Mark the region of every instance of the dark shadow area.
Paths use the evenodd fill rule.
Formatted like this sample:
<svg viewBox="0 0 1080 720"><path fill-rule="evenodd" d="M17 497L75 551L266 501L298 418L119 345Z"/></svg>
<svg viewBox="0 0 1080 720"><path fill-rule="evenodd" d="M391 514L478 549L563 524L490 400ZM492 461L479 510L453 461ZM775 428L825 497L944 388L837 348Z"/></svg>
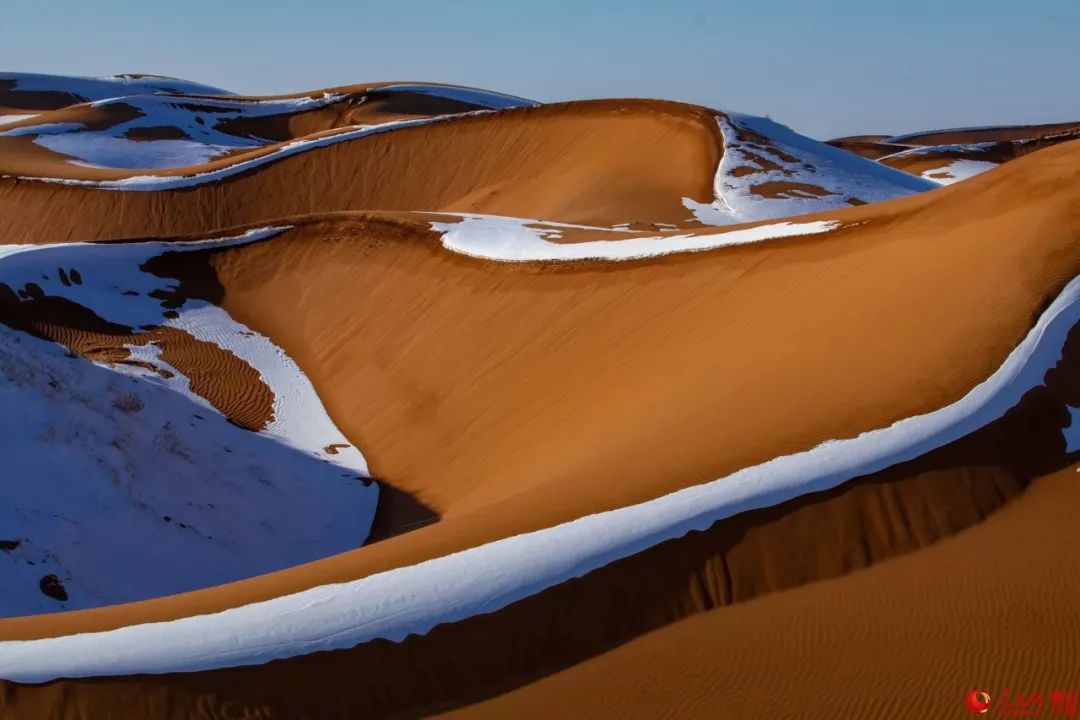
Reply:
<svg viewBox="0 0 1080 720"><path fill-rule="evenodd" d="M0 106L21 110L42 111L56 110L74 104L86 102L86 98L62 91L27 91L17 89L18 80L0 80Z"/></svg>
<svg viewBox="0 0 1080 720"><path fill-rule="evenodd" d="M412 531L439 521L439 514L414 496L387 483L380 479L375 479L379 487L379 498L370 534L365 544L370 544Z"/></svg>
<svg viewBox="0 0 1080 720"><path fill-rule="evenodd" d="M366 109L389 114L423 117L434 115L461 113L485 109L483 106L456 99L418 92L388 89L384 90L377 89L366 93Z"/></svg>
<svg viewBox="0 0 1080 720"><path fill-rule="evenodd" d="M116 577L126 572L136 576L152 564L158 574L167 574L175 567L174 584L165 594L173 594L236 581L319 559L329 553L354 549L345 545L330 551L314 552L309 544L284 541L279 545L265 548L258 563L222 565L220 570L210 561L215 555L208 549L202 567L186 558L161 550L156 532L133 532L125 526L99 527L100 533L66 536L64 530L49 534L49 538L18 536L11 526L0 541L0 548L10 561L0 579L10 590L15 588L14 566L39 565L42 555L63 558L68 547L54 547L72 542L88 554L98 552L97 561L102 568L112 562L111 570ZM99 496L119 505L129 501L136 512L149 514L154 520L139 527L161 526L163 534L176 532L173 527L212 539L198 526L198 516L186 506L205 509L207 497L201 483L191 484L187 505L174 503L167 493L159 504L148 496L126 496L122 484L134 479L147 483L176 483L171 467L185 464L183 455L164 446L157 450L162 462L154 472L134 478L123 474L124 462L122 458L95 476L101 485L90 485L91 479L78 471L80 453L92 462L94 457L78 447L85 437L71 450L60 445L56 446L57 453L68 453L75 466L61 478L46 476L51 484L38 484L42 478L17 462L5 467L2 481L14 490L4 496L13 504L9 510L49 515L60 511L66 513L70 507L80 507L98 517L111 517L87 499L84 506L64 504L68 498L51 494L57 486L69 489L76 498L97 498L95 487L103 488ZM235 430L243 435L245 450L270 466L295 468L301 478L309 472L327 474L322 461L261 434ZM150 418L140 417L136 422L152 429L173 425L179 429L195 421L220 422L222 426L214 431L231 453L228 444L241 437L226 434L226 419L208 417L206 408L183 395L172 394L169 400L173 412L167 415ZM41 565L40 582L34 581L43 595L56 601L56 611L69 611L73 607L99 607L102 599L81 594L79 583L72 584L61 574L51 574ZM141 550L140 560L134 567L120 567L108 556L107 549L122 541ZM104 375L115 376L114 371L90 363L75 353L70 353L70 362L82 364L78 377L86 379L89 387L100 387L99 378ZM245 524L258 525L263 519L257 503L249 507L239 501L226 520L230 525ZM119 394L110 401L119 413L133 414L142 411L142 396ZM46 374L40 380L43 393L77 393L86 388L64 386ZM4 331L0 340L12 355L27 345ZM131 450L123 444L108 445L103 441L100 447L103 457ZM111 597L132 601L147 599L155 595L117 592ZM0 322L16 328L5 306L0 302ZM48 308L64 305L32 299L22 304ZM57 525L76 520L85 521L86 517L69 518L55 513ZM59 349L38 348L35 352L56 352L59 364L65 362ZM6 709L0 691L0 718L13 717ZM91 573L94 569L72 564L71 569L77 573ZM235 478L261 489L257 479ZM69 396L69 404L74 407L80 400ZM44 301L62 301L62 298L48 297ZM63 716L49 711L43 717ZM227 545L213 550L223 551ZM102 540L99 553L98 539Z"/></svg>

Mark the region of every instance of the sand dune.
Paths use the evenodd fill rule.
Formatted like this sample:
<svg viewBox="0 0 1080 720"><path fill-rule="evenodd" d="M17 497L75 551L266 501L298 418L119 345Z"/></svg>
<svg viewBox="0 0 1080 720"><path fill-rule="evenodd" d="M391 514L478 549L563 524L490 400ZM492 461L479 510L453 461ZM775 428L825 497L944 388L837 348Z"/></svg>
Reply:
<svg viewBox="0 0 1080 720"><path fill-rule="evenodd" d="M819 687L817 714L888 715L885 672L848 695L815 639L858 627L842 665L853 672L873 666L866 641L895 641L900 628L973 627L1047 602L1064 614L1075 575L1068 552L1030 570L1043 592L979 591L976 557L1020 564L1062 540L1061 507L1080 444L1076 428L1080 300L1080 143L1058 143L946 189L936 175L977 153L1012 160L1015 137L950 148L877 135L819 144L769 120L675 103L613 100L545 105L468 88L417 83L371 84L265 99L139 84L126 96L94 102L98 87L50 79L7 88L2 105L38 115L4 124L0 210L0 366L18 391L0 411L48 402L11 440L25 469L63 447L48 483L6 492L0 552L17 592L0 603L0 619L0 707L5 717L299 717L412 716L448 710L493 716L710 714L718 706L740 716L782 717ZM995 665L987 680L1056 682L1065 654L1051 652L1036 673L992 656L981 638L964 640L970 661L943 651L956 629L924 642L917 635L889 659L898 673L922 652L936 657L916 674L925 713L961 706L940 675ZM808 668L770 695L765 661L783 654ZM959 577L973 585L937 608L932 589ZM124 568L152 566L159 555L185 561L125 582ZM1030 545L1008 538L1041 521ZM55 95L10 105L39 86ZM44 509L75 527L34 518ZM72 419L50 431L49 411ZM1061 648L1077 635L1063 619ZM730 638L740 648L711 661ZM100 451L119 436L121 454Z"/></svg>
<svg viewBox="0 0 1080 720"><path fill-rule="evenodd" d="M1074 467L1034 484L1023 497L986 522L928 550L835 580L696 616L644 636L617 649L517 690L444 717L552 717L574 715L781 718L890 717L963 717L963 696L973 688L985 688L996 700L1004 689L1043 693L1048 712L1050 691L1075 687L1080 680L1071 657L1080 632L1070 606L1078 589L1077 542L1068 514L1061 511L1079 501ZM801 672L778 674L776 658Z"/></svg>
<svg viewBox="0 0 1080 720"><path fill-rule="evenodd" d="M1063 122L1054 124L976 127L951 129L913 133L885 138L884 142L923 146L928 146L957 143L969 143L1016 141L1074 133L1080 129L1080 122Z"/></svg>
<svg viewBox="0 0 1080 720"><path fill-rule="evenodd" d="M838 151L766 120L659 101L599 101L538 106L496 95L490 102L498 111L474 104L484 100L457 88L433 96L432 86L391 83L366 94L342 94L339 87L311 97L272 100L218 99L196 111L178 109L170 97L120 98L111 110L78 106L61 111L79 120L26 119L0 132L0 147L9 146L0 163L0 207L13 210L2 214L0 232L12 242L54 242L199 232L292 215L345 210L418 210L484 213L607 226L731 224L881 200L929 189L936 186ZM147 127L183 132L189 138L129 139L127 131ZM50 211L59 198L78 209L75 217L56 217ZM293 131L251 127L287 118ZM240 110L240 120L223 119L227 109ZM404 104L428 102L428 113ZM56 149L83 157L76 164ZM98 122L93 118L108 112L116 117ZM202 164L178 166L174 163L197 159ZM337 118L325 127L328 113Z"/></svg>
<svg viewBox="0 0 1080 720"><path fill-rule="evenodd" d="M337 130L486 109L530 106L532 101L466 88L428 84L384 84L349 86L290 96L260 97L169 91L156 83L55 78L52 85L37 77L30 80L23 77L10 81L16 89L8 91L7 102L28 105L9 108L21 112L38 103L24 99L21 88L64 87L75 100L100 94L93 102L69 104L30 115L12 115L0 133L0 153L4 158L1 169L5 175L95 183L112 182L133 176L130 172L186 168L186 176L206 172L199 167L217 158L230 158L233 164L243 161L251 151L271 145L270 154L284 143Z"/></svg>
<svg viewBox="0 0 1080 720"><path fill-rule="evenodd" d="M981 127L934 131L894 136L852 136L828 141L831 145L937 183L947 185L969 178L1029 153L1080 138L1080 126L1075 122L1041 125Z"/></svg>
<svg viewBox="0 0 1080 720"><path fill-rule="evenodd" d="M28 73L0 72L0 107L5 115L9 109L20 112L29 111L55 110L74 104L142 93L180 93L200 95L230 95L228 91L219 88L175 78L143 74L122 74L98 78L65 76Z"/></svg>

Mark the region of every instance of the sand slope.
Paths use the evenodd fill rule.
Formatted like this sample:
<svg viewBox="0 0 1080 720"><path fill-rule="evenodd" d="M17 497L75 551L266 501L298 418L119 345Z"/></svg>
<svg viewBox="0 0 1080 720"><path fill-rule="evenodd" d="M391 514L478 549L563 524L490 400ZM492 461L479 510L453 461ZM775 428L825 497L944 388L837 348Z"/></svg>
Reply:
<svg viewBox="0 0 1080 720"><path fill-rule="evenodd" d="M347 210L382 210L475 212L595 225L646 228L748 222L893 198L933 188L934 184L849 156L767 120L675 103L643 100L596 101L536 106L527 101L460 88L399 83L373 87L334 88L302 96L271 98L209 98L169 95L135 96L68 108L8 125L0 134L0 209L0 232L12 242L54 242L199 232L298 214ZM74 213L54 213L57 203L73 207Z"/></svg>

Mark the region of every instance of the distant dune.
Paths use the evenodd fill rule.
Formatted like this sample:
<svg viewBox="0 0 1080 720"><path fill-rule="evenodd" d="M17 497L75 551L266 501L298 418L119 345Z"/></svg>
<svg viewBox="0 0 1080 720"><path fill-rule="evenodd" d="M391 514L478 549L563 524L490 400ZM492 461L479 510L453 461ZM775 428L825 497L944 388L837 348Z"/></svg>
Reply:
<svg viewBox="0 0 1080 720"><path fill-rule="evenodd" d="M1011 126L993 126L931 131L895 136L872 135L847 137L830 140L829 144L864 157L944 185L964 180L1034 151L1080 138L1080 123L1058 123L1054 124Z"/></svg>
<svg viewBox="0 0 1080 720"><path fill-rule="evenodd" d="M1080 402L1080 147L1065 126L849 137L821 144L768 119L666 101L618 99L549 104L477 89L417 82L362 84L260 99L151 75L96 79L4 74L0 78L0 370L10 472L1 504L0 715L7 717L510 717L954 717L974 684L1066 687L1080 628L1069 613L1080 570L1067 516L1080 445L1073 419Z"/></svg>

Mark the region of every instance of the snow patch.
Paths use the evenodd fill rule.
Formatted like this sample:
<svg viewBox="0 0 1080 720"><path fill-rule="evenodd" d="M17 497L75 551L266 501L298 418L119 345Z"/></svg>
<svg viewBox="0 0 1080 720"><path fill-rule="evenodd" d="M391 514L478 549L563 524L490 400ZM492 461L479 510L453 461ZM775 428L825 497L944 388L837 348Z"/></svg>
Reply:
<svg viewBox="0 0 1080 720"><path fill-rule="evenodd" d="M949 144L930 146L918 146L907 149L878 158L878 162L890 159L917 156L940 153L978 153L985 152L1000 144L995 142L985 142L983 143L961 144Z"/></svg>
<svg viewBox="0 0 1080 720"><path fill-rule="evenodd" d="M845 207L854 203L873 203L932 189L937 185L798 134L786 127L766 118L728 112L716 115L723 141L723 153L714 180L714 200L708 204L684 197L683 203L700 223L717 226L766 220ZM763 191L760 186L765 183L774 183L773 192Z"/></svg>
<svg viewBox="0 0 1080 720"><path fill-rule="evenodd" d="M922 177L942 185L950 185L975 176L999 166L997 163L964 159L958 159L940 167L926 170L921 173Z"/></svg>
<svg viewBox="0 0 1080 720"><path fill-rule="evenodd" d="M566 243L552 242L549 238L560 238L562 228L579 227L527 219L476 214L462 214L458 222L431 222L432 229L442 234L442 246L457 253L490 260L510 262L587 260L591 259L619 261L647 258L682 252L693 252L787 237L823 233L840 227L837 221L820 221L801 223L783 222L723 232L711 231L689 234L647 236ZM620 227L610 229L588 228L600 232L628 232Z"/></svg>
<svg viewBox="0 0 1080 720"><path fill-rule="evenodd" d="M131 326L162 325L179 328L250 363L273 393L273 420L259 433L234 426L191 390L190 380L162 359L156 345L130 345L131 359L147 365L94 363L70 357L61 346L0 326L0 428L4 439L5 481L0 489L0 539L19 539L18 549L0 555L0 571L6 590L0 602L2 616L58 610L58 603L39 592L37 581L48 572L58 576L70 596L61 609L83 608L177 593L276 570L354 548L364 542L374 516L378 487L368 479L366 460L331 421L309 380L278 346L233 320L222 308L191 298L175 310L177 317L168 320L151 292L175 289L175 283L140 270L145 261L162 254L249 243L278 234L284 228L267 228L213 241L0 246L0 281L16 290L33 281L46 295L74 300L109 321ZM335 455L323 450L332 443L340 447Z"/></svg>
<svg viewBox="0 0 1080 720"><path fill-rule="evenodd" d="M194 98L170 95L146 95L107 99L91 103L96 108L119 105L133 107L138 116L102 130L87 131L81 123L51 123L18 127L0 135L37 135L34 143L73 158L73 163L85 167L113 169L164 169L200 164L232 152L271 145L271 140L249 135L233 134L222 129L222 122L297 113L331 105L341 100L344 95L325 93L320 96L266 100L246 100L234 98ZM127 136L142 129L161 127L174 129L187 137L167 139L132 139Z"/></svg>
<svg viewBox="0 0 1080 720"><path fill-rule="evenodd" d="M0 125L11 124L37 117L37 114L25 114L21 115L15 114L5 115L0 116Z"/></svg>

